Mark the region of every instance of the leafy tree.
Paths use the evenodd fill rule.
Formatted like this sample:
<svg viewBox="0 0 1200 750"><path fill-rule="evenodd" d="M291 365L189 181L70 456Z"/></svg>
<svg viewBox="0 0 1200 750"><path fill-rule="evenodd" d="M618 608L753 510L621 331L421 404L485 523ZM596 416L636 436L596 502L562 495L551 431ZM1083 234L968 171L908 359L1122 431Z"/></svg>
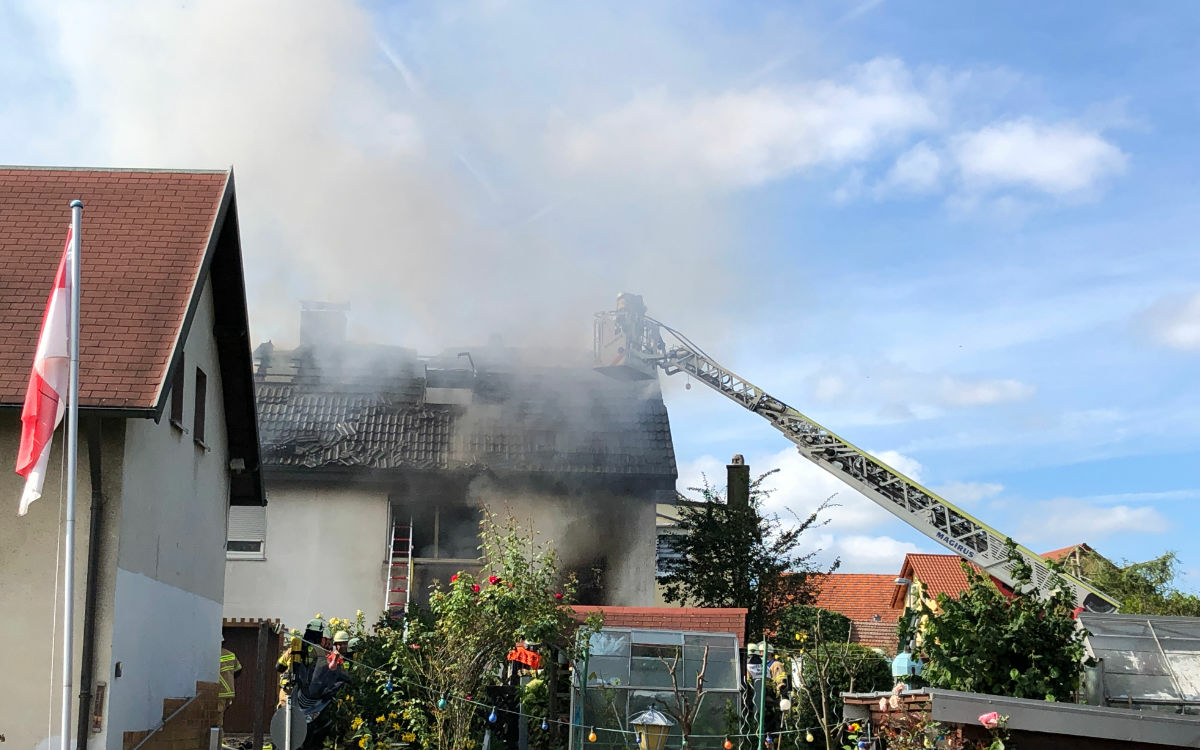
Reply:
<svg viewBox="0 0 1200 750"><path fill-rule="evenodd" d="M820 633L820 640L825 643L838 642L849 642L851 633L851 620L843 614L815 606L798 604L786 607L779 615L775 631L775 638L781 646L786 648L801 640L807 640L810 634Z"/></svg>
<svg viewBox="0 0 1200 750"><path fill-rule="evenodd" d="M1039 591L1032 582L1032 568L1017 555L1015 545L1009 540L1009 555L1018 594L1008 599L988 577L963 563L970 583L969 588L956 599L940 594L934 607L924 600L918 613L920 624L918 639L926 660L923 678L932 687L1032 699L1072 700L1084 665L1086 631L1076 627L1073 596L1057 575L1050 578L1048 591Z"/></svg>
<svg viewBox="0 0 1200 750"><path fill-rule="evenodd" d="M788 725L800 727L820 727L820 737L817 741L829 750L839 747L844 738L843 703L842 692L869 692L889 689L893 683L889 662L885 657L870 648L850 642L850 620L843 615L815 607L794 606L789 608L780 619L780 641L797 645L798 653L793 657L800 660L801 683L796 693L791 714L787 719ZM801 744L802 735L794 735L795 747L807 747L808 743Z"/></svg>
<svg viewBox="0 0 1200 750"><path fill-rule="evenodd" d="M599 623L597 619L577 628L570 607L576 587L573 578L562 579L556 553L510 519L502 522L486 511L480 525L482 571L477 576L461 571L445 586L434 584L428 611L411 614L406 628L384 622L370 633L359 622L353 633L365 642L353 686L338 707L342 739L367 749L390 747L407 733L414 733L419 747L480 747L489 711L462 699L487 702L488 689L496 687L508 653L521 641L537 645L547 663L557 648L573 659L581 657ZM539 730L543 716L529 716L530 734L539 738L538 746L548 746L546 733ZM545 705L545 697L530 690L518 695L531 705ZM545 681L546 667L532 677Z"/></svg>
<svg viewBox="0 0 1200 750"><path fill-rule="evenodd" d="M1130 614L1200 616L1200 597L1180 590L1174 586L1178 573L1178 560L1175 552L1169 551L1158 557L1141 563L1127 563L1120 567L1102 559L1089 572L1089 582L1097 588L1120 602L1120 612Z"/></svg>
<svg viewBox="0 0 1200 750"><path fill-rule="evenodd" d="M813 562L816 552L802 554L797 551L805 531L825 524L817 516L829 506L825 504L795 525L785 527L777 515L764 512L762 504L770 492L762 487L764 480L779 470L772 470L752 481L749 502L744 505L727 503L717 489L709 485L706 477L702 487L689 489L701 493L702 501L681 506L677 535L672 538L678 558L667 561L664 574L659 577L666 601L692 604L707 607L746 607L747 611L746 640L756 639L763 631L773 629L782 610L791 604L810 602L814 595L808 577L810 573L831 572L837 567L837 562L827 571L817 571Z"/></svg>

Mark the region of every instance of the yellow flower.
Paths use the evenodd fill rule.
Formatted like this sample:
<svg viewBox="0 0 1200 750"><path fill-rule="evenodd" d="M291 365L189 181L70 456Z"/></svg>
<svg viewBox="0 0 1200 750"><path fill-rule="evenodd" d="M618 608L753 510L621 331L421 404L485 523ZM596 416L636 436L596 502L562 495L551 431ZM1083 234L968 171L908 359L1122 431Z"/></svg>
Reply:
<svg viewBox="0 0 1200 750"><path fill-rule="evenodd" d="M395 719L399 716L395 713L389 713L388 718L391 719Z"/></svg>
<svg viewBox="0 0 1200 750"><path fill-rule="evenodd" d="M357 717L352 720L351 725L351 729L356 730L362 725L364 719Z"/></svg>
<svg viewBox="0 0 1200 750"><path fill-rule="evenodd" d="M394 730L399 731L401 730L401 725L398 723L393 722L393 726Z"/></svg>
<svg viewBox="0 0 1200 750"><path fill-rule="evenodd" d="M386 717L382 715L379 715L375 720L376 723L384 723L386 719Z"/></svg>
<svg viewBox="0 0 1200 750"><path fill-rule="evenodd" d="M356 612L356 619L358 618L362 618L364 615L363 610L359 609Z"/></svg>
<svg viewBox="0 0 1200 750"><path fill-rule="evenodd" d="M314 619L323 620L323 616L321 612L316 613L316 614Z"/></svg>
<svg viewBox="0 0 1200 750"><path fill-rule="evenodd" d="M369 737L365 736L360 738L357 745L361 748L366 748L368 739Z"/></svg>

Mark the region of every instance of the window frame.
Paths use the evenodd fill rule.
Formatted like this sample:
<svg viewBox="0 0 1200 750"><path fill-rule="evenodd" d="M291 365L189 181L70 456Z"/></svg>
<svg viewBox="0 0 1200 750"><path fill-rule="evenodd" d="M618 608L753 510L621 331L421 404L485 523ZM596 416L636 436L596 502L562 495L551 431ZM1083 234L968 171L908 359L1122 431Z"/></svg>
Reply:
<svg viewBox="0 0 1200 750"><path fill-rule="evenodd" d="M266 561L267 524L266 506L244 506L230 505L227 517L225 551L227 560L250 561ZM230 550L230 543L257 543L260 547L256 550ZM243 518L235 517L241 515L247 516Z"/></svg>
<svg viewBox="0 0 1200 750"><path fill-rule="evenodd" d="M205 440L207 395L207 375L198 365L195 369L195 381L193 427L192 433L193 439L197 445L207 449L208 445Z"/></svg>
<svg viewBox="0 0 1200 750"><path fill-rule="evenodd" d="M186 433L184 421L186 374L186 362L185 355L181 353L179 361L172 376L169 417L169 423L180 431Z"/></svg>

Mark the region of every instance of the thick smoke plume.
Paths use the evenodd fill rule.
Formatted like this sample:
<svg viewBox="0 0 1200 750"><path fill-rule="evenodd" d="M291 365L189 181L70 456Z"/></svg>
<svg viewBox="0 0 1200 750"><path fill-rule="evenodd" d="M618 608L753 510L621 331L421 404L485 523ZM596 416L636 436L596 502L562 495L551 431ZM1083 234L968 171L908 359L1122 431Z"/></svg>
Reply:
<svg viewBox="0 0 1200 750"><path fill-rule="evenodd" d="M547 14L536 31L523 13L494 13L488 4L463 4L454 11L406 6L402 13L350 3L214 0L210 2L98 4L80 1L28 6L29 19L58 59L75 95L64 118L44 136L73 146L55 152L60 162L124 167L235 168L254 337L292 344L300 299L351 302L351 335L358 340L399 343L428 349L501 332L507 342L589 347L590 317L626 288L676 302L711 297L724 273L714 268L727 239L727 217L704 192L635 184L584 168L570 157L573 121L605 104L614 88L597 85L596 71L563 69L539 58L539 37L572 38L578 51L593 49L617 88L629 82L604 37L620 33L620 19L600 13L586 34L569 19ZM542 67L541 94L533 94L527 72L534 63ZM595 86L583 99L576 86ZM496 46L508 34L512 47Z"/></svg>

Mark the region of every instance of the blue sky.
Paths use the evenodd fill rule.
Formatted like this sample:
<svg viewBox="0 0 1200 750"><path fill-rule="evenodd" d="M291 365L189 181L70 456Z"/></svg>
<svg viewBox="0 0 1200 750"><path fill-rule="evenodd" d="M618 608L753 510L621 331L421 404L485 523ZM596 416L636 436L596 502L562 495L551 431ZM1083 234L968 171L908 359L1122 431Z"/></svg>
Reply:
<svg viewBox="0 0 1200 750"><path fill-rule="evenodd" d="M1086 541L1110 557L1139 559L1178 549L1191 580L1200 581L1200 556L1186 531L1198 521L1200 422L1200 255L1196 254L1200 104L1193 54L1200 9L1192 4L1059 3L994 6L905 2L599 4L595 3L213 2L5 4L0 13L0 163L236 168L254 336L285 343L295 335L297 299L351 301L355 336L431 349L496 333L517 344L587 347L590 317L623 290L644 293L653 315L684 331L729 367L1038 550ZM904 551L935 549L918 534L802 463L772 429L713 394L665 382L684 487L742 452L756 469L780 467L773 505L803 511L837 491L830 523L810 540L850 570L897 571Z"/></svg>

